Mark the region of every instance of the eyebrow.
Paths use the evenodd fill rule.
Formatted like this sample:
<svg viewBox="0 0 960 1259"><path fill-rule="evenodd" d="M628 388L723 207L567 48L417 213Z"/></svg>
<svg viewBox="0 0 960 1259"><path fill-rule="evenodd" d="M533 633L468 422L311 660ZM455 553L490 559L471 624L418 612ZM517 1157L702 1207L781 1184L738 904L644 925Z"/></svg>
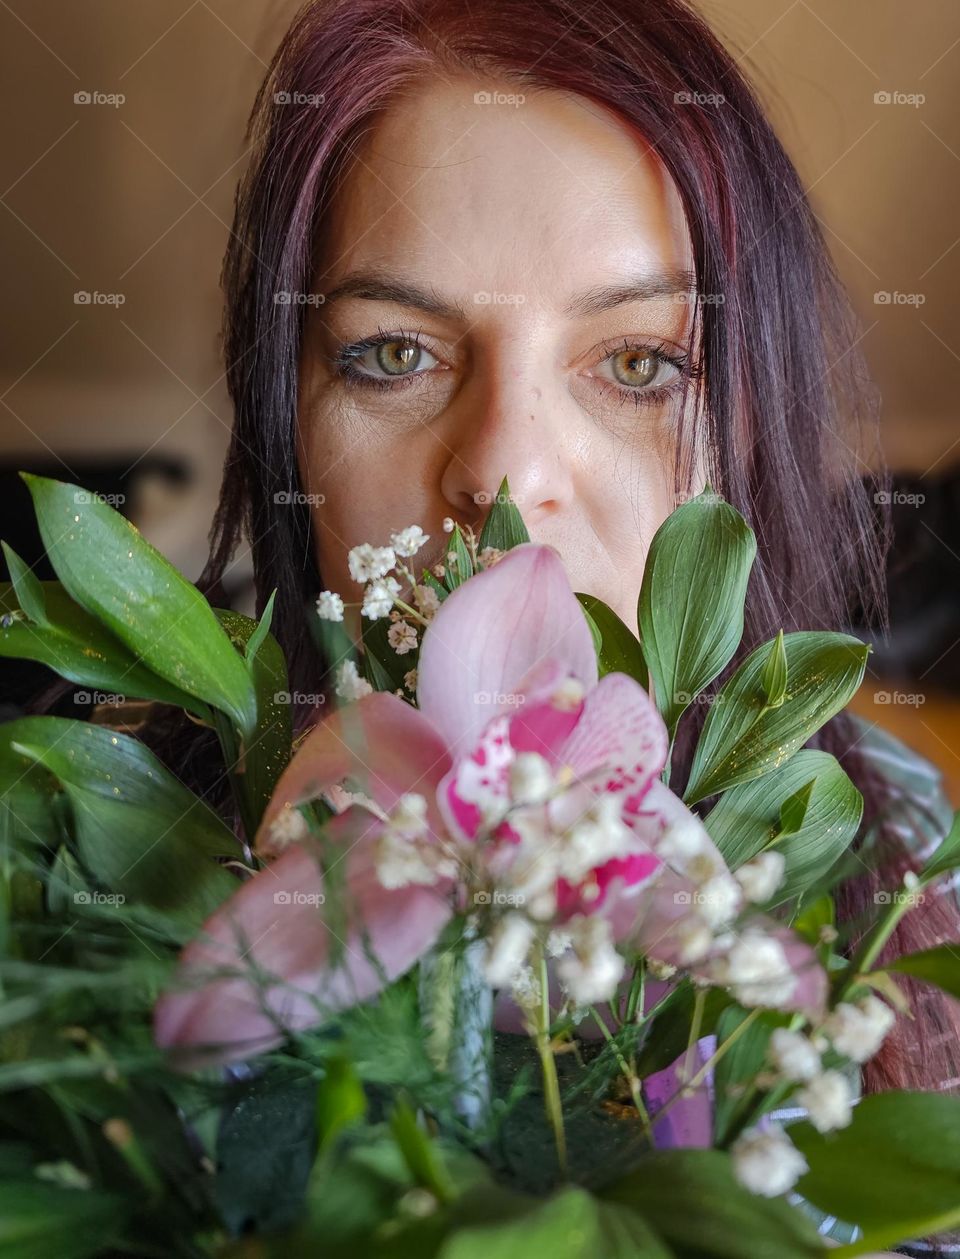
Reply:
<svg viewBox="0 0 960 1259"><path fill-rule="evenodd" d="M427 289L385 272L369 271L350 273L325 295L324 305L328 306L337 300L348 297L365 300L390 302L419 309L442 318L465 321L467 317L462 305L446 300L433 288ZM693 272L679 270L663 272L643 272L622 283L595 286L573 297L563 308L563 313L569 317L595 315L626 303L661 299L695 291L696 283Z"/></svg>

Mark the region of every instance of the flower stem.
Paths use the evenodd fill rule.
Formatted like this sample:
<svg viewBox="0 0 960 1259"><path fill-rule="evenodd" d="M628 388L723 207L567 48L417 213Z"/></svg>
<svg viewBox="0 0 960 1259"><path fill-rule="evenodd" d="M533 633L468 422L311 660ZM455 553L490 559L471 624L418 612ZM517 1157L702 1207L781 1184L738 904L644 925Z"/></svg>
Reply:
<svg viewBox="0 0 960 1259"><path fill-rule="evenodd" d="M539 1012L536 1041L542 1069L546 1113L552 1128L561 1174L567 1175L567 1154L559 1083L550 1035L551 1019L549 997L549 979L545 955L541 950L539 967L540 973L541 1001Z"/></svg>
<svg viewBox="0 0 960 1259"><path fill-rule="evenodd" d="M758 1008L752 1010L718 1047L714 1053L703 1064L693 1077L679 1088L656 1113L655 1118L658 1122L685 1094L699 1086L717 1063L733 1045L756 1020L762 1010Z"/></svg>
<svg viewBox="0 0 960 1259"><path fill-rule="evenodd" d="M653 1142L651 1125L649 1113L643 1100L641 1082L632 1066L627 1062L615 1040L599 1013L591 1006L591 1013L606 1040L611 1046L627 1084L635 1107L638 1113L646 1136L652 1146Z"/></svg>

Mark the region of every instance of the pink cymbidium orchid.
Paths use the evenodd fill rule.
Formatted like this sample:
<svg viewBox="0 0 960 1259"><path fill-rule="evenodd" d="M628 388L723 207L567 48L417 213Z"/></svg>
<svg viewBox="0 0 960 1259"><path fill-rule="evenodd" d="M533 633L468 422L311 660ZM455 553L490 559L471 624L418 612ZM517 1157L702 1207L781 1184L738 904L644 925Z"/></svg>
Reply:
<svg viewBox="0 0 960 1259"><path fill-rule="evenodd" d="M733 985L730 925L741 906L740 890L702 824L659 779L668 751L668 731L644 688L625 674L598 675L596 653L586 620L554 549L527 542L448 595L424 634L417 671L417 709L392 693L372 693L339 709L310 732L281 777L257 834L255 848L269 862L216 911L181 956L176 987L162 995L155 1012L155 1038L192 1064L241 1058L279 1044L287 1033L318 1024L330 1013L371 997L427 953L455 912L485 918L488 981L499 988L519 972L535 940L543 948L549 932L568 941L556 971L578 1005L613 995L624 964L614 942ZM807 1009L821 1004L825 978L793 938L774 1005ZM346 806L312 837L297 806L321 798ZM776 936L754 927L769 954ZM335 894L337 914L319 908ZM690 910L697 890L706 898Z"/></svg>

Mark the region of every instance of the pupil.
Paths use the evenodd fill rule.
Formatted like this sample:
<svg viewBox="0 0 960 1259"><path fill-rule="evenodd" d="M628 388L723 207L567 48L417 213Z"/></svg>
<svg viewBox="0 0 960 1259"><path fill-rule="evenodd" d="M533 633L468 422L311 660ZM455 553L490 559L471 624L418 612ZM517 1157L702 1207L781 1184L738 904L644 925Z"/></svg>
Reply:
<svg viewBox="0 0 960 1259"><path fill-rule="evenodd" d="M377 356L379 364L383 370L391 374L402 374L412 367L416 366L419 360L421 352L419 347L403 341L392 341L379 346Z"/></svg>
<svg viewBox="0 0 960 1259"><path fill-rule="evenodd" d="M655 377L658 369L658 361L655 356L647 352L631 351L623 351L614 358L614 371L622 383L634 386L641 386L649 384Z"/></svg>

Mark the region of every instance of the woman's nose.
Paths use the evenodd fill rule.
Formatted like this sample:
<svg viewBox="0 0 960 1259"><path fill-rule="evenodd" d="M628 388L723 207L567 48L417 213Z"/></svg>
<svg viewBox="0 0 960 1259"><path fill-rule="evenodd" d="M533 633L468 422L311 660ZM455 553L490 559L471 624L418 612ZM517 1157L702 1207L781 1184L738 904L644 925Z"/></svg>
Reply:
<svg viewBox="0 0 960 1259"><path fill-rule="evenodd" d="M575 420L569 413L572 404L555 381L535 378L529 369L506 365L472 381L457 397L453 421L443 432L448 454L440 486L444 498L458 518L477 526L488 513L504 477L508 478L511 497L519 507L528 526L536 526L563 512L574 499L570 455L575 438Z"/></svg>

